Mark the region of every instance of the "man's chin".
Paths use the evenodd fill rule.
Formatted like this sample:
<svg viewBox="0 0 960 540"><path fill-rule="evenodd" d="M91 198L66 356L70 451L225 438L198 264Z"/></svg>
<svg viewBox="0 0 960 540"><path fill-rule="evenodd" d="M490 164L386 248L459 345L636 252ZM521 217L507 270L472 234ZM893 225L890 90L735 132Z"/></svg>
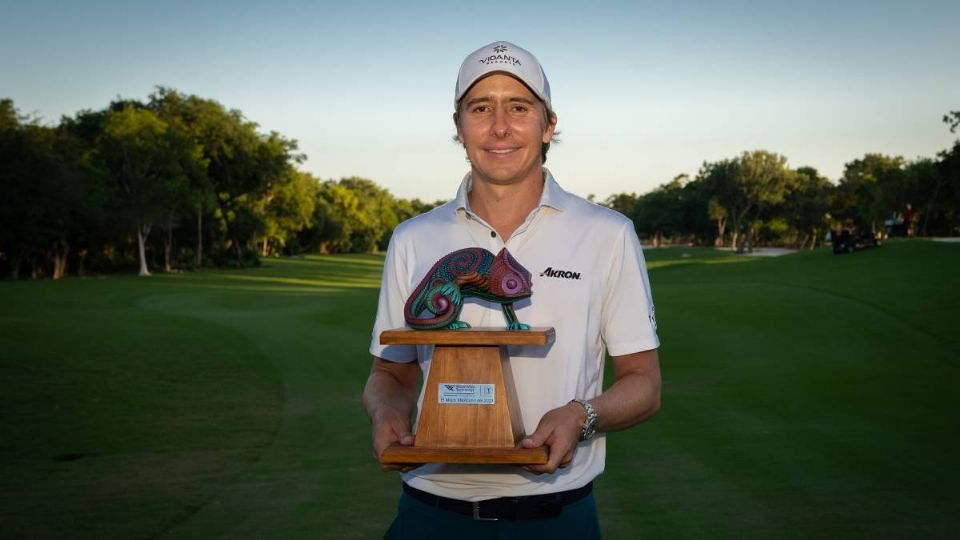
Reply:
<svg viewBox="0 0 960 540"><path fill-rule="evenodd" d="M474 178L494 185L512 185L522 182L532 175L532 173L540 168L536 167L529 170L518 171L517 169L480 168L474 167L472 172Z"/></svg>

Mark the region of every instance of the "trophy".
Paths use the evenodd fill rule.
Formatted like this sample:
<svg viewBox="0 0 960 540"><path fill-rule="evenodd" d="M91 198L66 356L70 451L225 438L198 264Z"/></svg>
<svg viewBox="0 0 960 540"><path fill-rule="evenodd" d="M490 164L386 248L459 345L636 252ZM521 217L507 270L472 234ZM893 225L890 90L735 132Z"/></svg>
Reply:
<svg viewBox="0 0 960 540"><path fill-rule="evenodd" d="M392 445L384 450L380 460L385 463L545 464L549 453L546 447L527 449L518 447L525 434L506 346L511 345L549 346L555 336L553 328L532 328L518 321L512 303L528 297L532 294L531 274L503 248L496 256L483 248L467 248L450 253L436 262L407 300L403 311L409 328L384 331L379 337L382 344L434 345L434 352L426 382L413 446ZM476 297L500 304L507 321L506 329L472 328L466 323L458 320L464 297Z"/></svg>

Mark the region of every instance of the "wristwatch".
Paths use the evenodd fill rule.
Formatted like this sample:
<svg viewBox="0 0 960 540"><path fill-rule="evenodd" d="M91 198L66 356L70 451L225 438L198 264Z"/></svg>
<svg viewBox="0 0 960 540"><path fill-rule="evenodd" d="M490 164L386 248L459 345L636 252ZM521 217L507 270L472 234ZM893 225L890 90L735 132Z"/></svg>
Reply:
<svg viewBox="0 0 960 540"><path fill-rule="evenodd" d="M588 401L580 399L574 399L573 402L577 402L585 409L587 417L581 428L581 432L580 441L586 441L592 439L596 432L596 428L598 421L598 416L593 406Z"/></svg>

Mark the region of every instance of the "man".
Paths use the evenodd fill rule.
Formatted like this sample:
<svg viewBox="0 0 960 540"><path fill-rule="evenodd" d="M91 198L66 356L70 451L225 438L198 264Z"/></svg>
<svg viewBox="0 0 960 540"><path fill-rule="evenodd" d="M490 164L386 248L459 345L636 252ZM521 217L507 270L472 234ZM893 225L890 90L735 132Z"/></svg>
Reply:
<svg viewBox="0 0 960 540"><path fill-rule="evenodd" d="M600 538L591 486L593 479L604 470L606 432L625 429L653 415L660 406L660 377L654 314L644 259L632 223L620 214L564 192L543 165L557 124L546 74L531 53L508 42L495 42L470 54L462 64L456 85L454 118L459 142L464 146L471 167L454 200L400 225L393 234L387 255L371 349L375 359L364 393L364 404L372 422L373 451L376 458L391 444L413 445L411 420L419 377L429 369L431 348L422 346L380 346L378 340L381 331L404 326L403 303L436 260L457 248L481 247L496 253L504 247L533 274L533 297L515 305L519 320L532 326L553 326L557 337L552 347L511 347L509 353L526 434L522 447L548 447L548 463L538 467L433 464L403 468L382 464L382 470L401 470L404 484L398 513L386 538L506 538L536 533L555 538ZM460 319L476 327L504 326L503 315L496 303L465 301ZM605 350L613 357L616 382L601 394Z"/></svg>

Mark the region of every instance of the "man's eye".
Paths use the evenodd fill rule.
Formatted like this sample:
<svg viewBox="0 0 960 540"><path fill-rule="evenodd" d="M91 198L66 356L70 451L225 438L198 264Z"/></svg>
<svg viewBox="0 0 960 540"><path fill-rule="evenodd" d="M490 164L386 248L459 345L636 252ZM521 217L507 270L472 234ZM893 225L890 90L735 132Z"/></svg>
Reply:
<svg viewBox="0 0 960 540"><path fill-rule="evenodd" d="M487 112L489 111L489 107L485 105L478 105L473 108L473 112L478 113L482 113Z"/></svg>
<svg viewBox="0 0 960 540"><path fill-rule="evenodd" d="M514 112L520 113L524 113L528 111L527 107L523 105L515 105L513 108Z"/></svg>

